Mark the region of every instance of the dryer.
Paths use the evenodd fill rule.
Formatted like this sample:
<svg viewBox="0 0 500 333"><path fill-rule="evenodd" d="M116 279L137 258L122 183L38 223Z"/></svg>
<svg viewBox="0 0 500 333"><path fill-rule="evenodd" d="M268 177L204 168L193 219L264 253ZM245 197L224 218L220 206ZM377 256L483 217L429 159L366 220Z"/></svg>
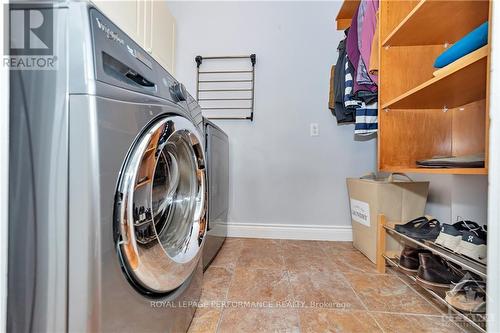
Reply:
<svg viewBox="0 0 500 333"><path fill-rule="evenodd" d="M210 120L203 118L206 139L205 146L207 163L208 185L208 226L207 239L203 254L203 259L205 270L213 260L222 246L227 236L229 197L229 142L228 135L218 126Z"/></svg>
<svg viewBox="0 0 500 333"><path fill-rule="evenodd" d="M201 292L202 268L201 256L206 236L206 181L203 125L199 107L188 107L187 100L192 100L184 88L150 56L92 5L82 2L56 2L38 9L53 16L55 53L58 61L56 71L11 71L10 144L10 186L8 294L8 330L15 332L60 332L64 331L111 332L183 332L188 329Z"/></svg>

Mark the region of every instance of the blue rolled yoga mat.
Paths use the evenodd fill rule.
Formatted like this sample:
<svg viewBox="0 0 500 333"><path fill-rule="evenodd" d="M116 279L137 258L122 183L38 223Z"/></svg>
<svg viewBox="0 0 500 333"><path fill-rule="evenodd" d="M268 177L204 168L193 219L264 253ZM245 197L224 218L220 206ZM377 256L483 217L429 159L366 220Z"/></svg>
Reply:
<svg viewBox="0 0 500 333"><path fill-rule="evenodd" d="M440 68L444 67L458 59L474 51L487 44L488 38L488 22L486 22L481 25L456 42L455 44L445 51L435 60L434 67L436 68Z"/></svg>

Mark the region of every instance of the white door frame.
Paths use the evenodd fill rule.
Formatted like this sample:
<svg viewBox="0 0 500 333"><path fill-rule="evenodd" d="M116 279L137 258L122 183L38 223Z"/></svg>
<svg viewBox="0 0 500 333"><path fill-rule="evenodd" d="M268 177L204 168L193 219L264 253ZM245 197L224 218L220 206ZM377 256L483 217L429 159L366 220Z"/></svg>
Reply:
<svg viewBox="0 0 500 333"><path fill-rule="evenodd" d="M488 314L488 332L500 333L500 2L496 1L492 1L493 11L492 10L491 28L492 36L491 40L492 44L490 83L490 98L489 165L488 212L488 284L487 288L488 296L487 308Z"/></svg>

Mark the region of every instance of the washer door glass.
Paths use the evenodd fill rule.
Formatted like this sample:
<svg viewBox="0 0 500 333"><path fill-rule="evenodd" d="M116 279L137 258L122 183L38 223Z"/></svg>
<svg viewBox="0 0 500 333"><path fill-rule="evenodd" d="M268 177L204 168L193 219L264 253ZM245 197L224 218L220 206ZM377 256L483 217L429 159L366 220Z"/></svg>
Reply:
<svg viewBox="0 0 500 333"><path fill-rule="evenodd" d="M206 231L206 220L205 216L206 198L205 160L200 138L197 130L191 122L181 116L172 116L158 121L138 140L124 166L119 184L115 213L116 217L115 231L118 235L118 250L128 277L137 288L149 293L165 293L173 291L185 282L197 266Z"/></svg>

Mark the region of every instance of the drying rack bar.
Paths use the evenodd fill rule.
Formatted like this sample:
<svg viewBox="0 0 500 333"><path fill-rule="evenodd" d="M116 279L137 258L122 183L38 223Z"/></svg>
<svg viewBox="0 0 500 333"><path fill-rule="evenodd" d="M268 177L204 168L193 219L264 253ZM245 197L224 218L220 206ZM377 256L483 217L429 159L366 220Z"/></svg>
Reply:
<svg viewBox="0 0 500 333"><path fill-rule="evenodd" d="M252 118L250 117L230 117L232 118L224 117L210 117L210 119L221 120L252 120Z"/></svg>
<svg viewBox="0 0 500 333"><path fill-rule="evenodd" d="M203 108L200 109L204 110L250 110L253 108L249 107L207 107Z"/></svg>
<svg viewBox="0 0 500 333"><path fill-rule="evenodd" d="M252 80L200 80L199 83L228 83L245 82L252 82Z"/></svg>
<svg viewBox="0 0 500 333"><path fill-rule="evenodd" d="M244 59L249 58L252 56L250 55L235 55L231 56L206 56L202 57L203 60L207 60L224 59Z"/></svg>
<svg viewBox="0 0 500 333"><path fill-rule="evenodd" d="M199 71L199 74L220 74L237 73L251 73L254 71L250 70L219 70L215 71Z"/></svg>
<svg viewBox="0 0 500 333"><path fill-rule="evenodd" d="M223 92L240 91L254 91L251 89L198 89L198 92Z"/></svg>
<svg viewBox="0 0 500 333"><path fill-rule="evenodd" d="M252 100L252 98L199 98L198 101L230 101L240 100L238 101Z"/></svg>

